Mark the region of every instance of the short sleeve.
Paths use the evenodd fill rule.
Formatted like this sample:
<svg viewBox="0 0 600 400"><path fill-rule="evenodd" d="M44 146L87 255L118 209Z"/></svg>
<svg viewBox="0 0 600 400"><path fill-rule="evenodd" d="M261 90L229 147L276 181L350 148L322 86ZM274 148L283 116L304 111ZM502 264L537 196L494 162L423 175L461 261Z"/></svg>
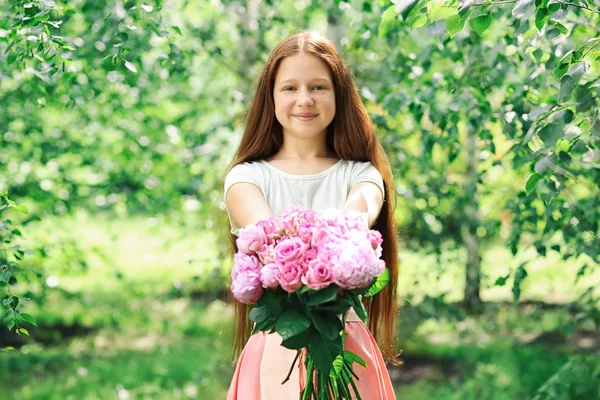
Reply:
<svg viewBox="0 0 600 400"><path fill-rule="evenodd" d="M231 228L231 233L239 237L239 231L240 229L231 218L226 203L226 196L229 189L236 183L250 183L256 185L263 192L260 172L251 165L247 163L243 163L237 165L231 169L225 178L223 200L224 208L227 212L229 217Z"/></svg>
<svg viewBox="0 0 600 400"><path fill-rule="evenodd" d="M376 184L380 188L383 198L385 198L385 189L383 179L380 173L373 165L370 161L365 162L359 162L356 164L352 174L351 187L358 183L363 182L371 182Z"/></svg>

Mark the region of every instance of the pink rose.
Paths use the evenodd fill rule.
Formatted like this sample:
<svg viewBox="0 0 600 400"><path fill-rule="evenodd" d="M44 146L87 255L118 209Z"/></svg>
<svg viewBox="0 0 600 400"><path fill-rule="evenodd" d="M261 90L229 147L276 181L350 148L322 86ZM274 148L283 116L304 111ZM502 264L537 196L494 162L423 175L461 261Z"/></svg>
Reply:
<svg viewBox="0 0 600 400"><path fill-rule="evenodd" d="M267 242L267 237L263 228L254 224L240 230L240 235L236 242L239 251L251 255L256 253L261 247L261 246Z"/></svg>
<svg viewBox="0 0 600 400"><path fill-rule="evenodd" d="M280 276L279 277L279 282L282 288L286 291L290 293L295 291L302 286L302 281L303 269L301 265L296 262L291 262L279 267Z"/></svg>
<svg viewBox="0 0 600 400"><path fill-rule="evenodd" d="M259 249L258 254L260 261L264 264L274 263L275 250L274 245L269 245L265 244Z"/></svg>
<svg viewBox="0 0 600 400"><path fill-rule="evenodd" d="M306 250L300 262L301 266L303 267L303 271L306 272L308 268L311 261L317 258L317 251L313 249L310 249Z"/></svg>
<svg viewBox="0 0 600 400"><path fill-rule="evenodd" d="M279 239L280 235L279 231L276 225L276 218L274 217L269 218L269 219L258 222L256 225L261 227L264 231L267 238L266 243L270 245L274 243Z"/></svg>
<svg viewBox="0 0 600 400"><path fill-rule="evenodd" d="M300 238L305 244L310 245L314 230L313 224L309 222L307 222L299 227L296 233L296 237Z"/></svg>
<svg viewBox="0 0 600 400"><path fill-rule="evenodd" d="M234 298L239 301L246 304L252 304L257 302L263 292L260 279L259 273L251 270L243 270L238 273L232 283L231 288Z"/></svg>
<svg viewBox="0 0 600 400"><path fill-rule="evenodd" d="M311 262L307 272L302 278L302 282L309 287L316 290L329 286L334 280L333 270L328 262L324 262L318 259L316 259Z"/></svg>
<svg viewBox="0 0 600 400"><path fill-rule="evenodd" d="M316 229L311 238L311 242L310 243L312 248L319 248L324 240L331 234L326 229L318 228Z"/></svg>
<svg viewBox="0 0 600 400"><path fill-rule="evenodd" d="M260 276L263 288L275 288L279 286L280 274L280 270L278 266L274 263L270 263L262 267Z"/></svg>
<svg viewBox="0 0 600 400"><path fill-rule="evenodd" d="M258 258L253 255L248 255L243 253L237 252L234 256L234 264L231 273L233 281L237 276L240 272L247 271L252 271L258 273L260 269L261 265Z"/></svg>
<svg viewBox="0 0 600 400"><path fill-rule="evenodd" d="M300 238L294 237L282 239L279 242L275 247L275 261L280 267L284 264L300 260L304 252L308 247Z"/></svg>

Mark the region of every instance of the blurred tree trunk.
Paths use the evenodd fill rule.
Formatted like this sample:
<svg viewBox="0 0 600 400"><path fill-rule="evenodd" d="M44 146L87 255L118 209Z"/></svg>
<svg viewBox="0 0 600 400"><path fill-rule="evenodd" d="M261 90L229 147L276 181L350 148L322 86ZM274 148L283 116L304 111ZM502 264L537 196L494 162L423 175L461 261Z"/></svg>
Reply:
<svg viewBox="0 0 600 400"><path fill-rule="evenodd" d="M479 176L477 169L478 161L478 156L476 147L477 135L476 121L470 118L467 127L467 136L466 140L467 158L467 166L465 186L467 197L470 201L466 202L463 213L465 217L461 225L461 237L467 253L467 258L465 279L464 302L467 311L472 312L476 312L480 310L481 306L480 291L481 257L479 253L480 247L480 240L476 232L477 228L480 224L478 208L479 198L477 187Z"/></svg>

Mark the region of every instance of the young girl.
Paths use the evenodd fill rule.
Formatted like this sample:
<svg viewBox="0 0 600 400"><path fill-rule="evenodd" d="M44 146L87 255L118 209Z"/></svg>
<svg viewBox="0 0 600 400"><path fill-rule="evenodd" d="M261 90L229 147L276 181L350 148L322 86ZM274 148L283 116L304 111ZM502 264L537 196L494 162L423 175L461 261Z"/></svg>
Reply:
<svg viewBox="0 0 600 400"><path fill-rule="evenodd" d="M395 397L382 354L391 362L397 361L394 355L397 304L396 293L398 275L396 233L392 215L395 202L395 189L390 164L375 135L374 128L361 101L350 71L332 43L316 32L301 32L282 40L271 53L262 71L254 98L250 105L245 131L234 159L225 178L224 195L231 227L233 251L237 251L235 240L240 228L281 213L287 205L299 205L319 211L331 207L360 211L370 227L383 235L383 257L392 277L386 288L373 298L364 299L369 316L368 329L351 308L347 319L345 348L359 355L368 363L368 370L355 363L354 370L359 378L357 386L364 400L389 400ZM297 352L280 346L282 339L278 334L260 333L250 336L252 325L248 318L249 307L234 301L236 330L235 354L240 356L226 400L297 400L306 378L305 366L299 362L286 384L281 384L287 374Z"/></svg>

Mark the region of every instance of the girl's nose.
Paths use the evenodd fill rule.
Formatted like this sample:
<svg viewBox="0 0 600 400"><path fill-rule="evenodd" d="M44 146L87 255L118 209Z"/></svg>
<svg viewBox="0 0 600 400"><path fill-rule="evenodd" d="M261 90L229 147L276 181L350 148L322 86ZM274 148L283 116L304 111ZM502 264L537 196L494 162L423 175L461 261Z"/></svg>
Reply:
<svg viewBox="0 0 600 400"><path fill-rule="evenodd" d="M305 105L303 104L310 105L314 103L314 102L312 98L312 93L309 91L302 90L299 92L299 96L298 103L301 105Z"/></svg>

